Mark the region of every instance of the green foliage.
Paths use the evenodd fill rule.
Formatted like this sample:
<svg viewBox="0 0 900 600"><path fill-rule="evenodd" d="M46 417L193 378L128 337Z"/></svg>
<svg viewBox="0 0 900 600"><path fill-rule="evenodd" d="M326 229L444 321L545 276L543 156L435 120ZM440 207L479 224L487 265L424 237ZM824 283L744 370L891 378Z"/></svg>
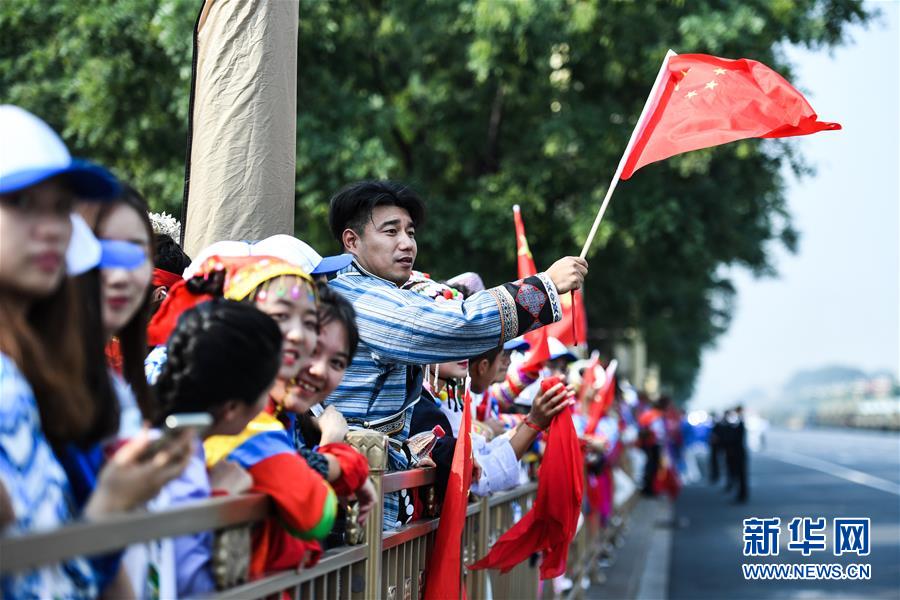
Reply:
<svg viewBox="0 0 900 600"><path fill-rule="evenodd" d="M75 154L92 158L134 182L158 207L177 211L182 193L191 69L192 29L199 4L194 0L68 0L61 2L35 2L31 0L4 0L0 5L0 102L18 104L41 116L60 132Z"/></svg>
<svg viewBox="0 0 900 600"><path fill-rule="evenodd" d="M578 253L666 49L757 59L790 78L790 66L778 48L787 42L817 48L842 43L846 26L870 19L860 0L680 0L650 2L602 0L300 0L296 233L326 252L337 247L326 231L327 198L346 182L366 177L390 177L412 183L429 202L429 222L420 235L420 267L441 278L471 268L493 284L516 276L511 206L520 203L539 269L562 255ZM592 252L586 293L591 330L616 334L627 326L644 329L652 361L660 363L663 382L681 399L690 394L702 350L728 326L733 288L720 274L724 265L741 265L760 275L772 274L768 253L777 242L793 248L797 237L785 208L782 165L805 168L791 143L747 141L678 157L648 167L618 188ZM25 0L5 0L0 6L0 101L21 104L52 122L76 151L112 166L145 190L156 208L178 209L182 187L191 57L191 31L200 3L196 0L117 0L41 3Z"/></svg>

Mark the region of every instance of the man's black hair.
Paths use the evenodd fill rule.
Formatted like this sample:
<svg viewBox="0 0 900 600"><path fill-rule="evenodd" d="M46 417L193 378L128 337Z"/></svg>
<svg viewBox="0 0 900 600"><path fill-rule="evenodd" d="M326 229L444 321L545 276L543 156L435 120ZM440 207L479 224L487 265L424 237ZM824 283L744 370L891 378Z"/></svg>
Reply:
<svg viewBox="0 0 900 600"><path fill-rule="evenodd" d="M175 241L172 237L167 234L156 234L156 245L154 257L154 266L158 268L174 274L181 275L191 262L190 258Z"/></svg>
<svg viewBox="0 0 900 600"><path fill-rule="evenodd" d="M396 206L407 210L415 226L420 226L425 220L425 206L420 197L410 188L402 184L387 180L380 181L368 180L351 184L336 193L330 200L329 225L334 238L342 245L342 234L348 228L358 233L362 232L366 223L370 221L373 210L378 206Z"/></svg>

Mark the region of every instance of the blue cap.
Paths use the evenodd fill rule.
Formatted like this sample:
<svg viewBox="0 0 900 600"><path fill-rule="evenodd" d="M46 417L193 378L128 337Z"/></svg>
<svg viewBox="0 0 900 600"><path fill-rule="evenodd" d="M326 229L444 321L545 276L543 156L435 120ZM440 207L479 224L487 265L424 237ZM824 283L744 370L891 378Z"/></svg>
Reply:
<svg viewBox="0 0 900 600"><path fill-rule="evenodd" d="M321 275L333 273L341 270L349 266L353 259L353 255L348 253L343 254L323 257L316 267L312 270L311 275Z"/></svg>
<svg viewBox="0 0 900 600"><path fill-rule="evenodd" d="M503 347L503 351L513 351L517 350L521 352L527 352L530 348L530 344L525 339L521 337L517 337L510 340L505 343Z"/></svg>

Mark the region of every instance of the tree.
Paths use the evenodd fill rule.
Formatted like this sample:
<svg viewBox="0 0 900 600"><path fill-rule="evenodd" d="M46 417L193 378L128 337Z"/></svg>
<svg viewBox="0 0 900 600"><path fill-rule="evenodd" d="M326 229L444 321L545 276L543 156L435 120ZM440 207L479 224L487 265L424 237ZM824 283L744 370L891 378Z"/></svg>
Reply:
<svg viewBox="0 0 900 600"><path fill-rule="evenodd" d="M441 278L475 269L491 284L515 277L511 205L521 204L539 269L560 255L578 253L666 49L757 59L790 78L790 67L779 47L788 43L823 49L843 42L847 26L872 18L860 0L717 0L638 2L587 0L300 0L296 232L324 252L337 248L326 228L327 198L344 183L366 177L390 177L411 183L429 202L429 223L421 230L418 266ZM785 207L782 166L805 171L797 143L751 140L680 156L649 167L619 187L590 256L592 268L586 291L591 331L618 332L630 326L644 330L651 360L660 365L662 382L680 399L690 394L702 350L727 328L734 289L720 274L722 265L741 265L760 275L773 274L769 256L774 242L793 249L797 239ZM79 152L110 164L146 190L157 208L175 209L180 191L186 132L191 32L199 2L153 0L35 5L27 0L7 0L0 8L0 95L47 117Z"/></svg>

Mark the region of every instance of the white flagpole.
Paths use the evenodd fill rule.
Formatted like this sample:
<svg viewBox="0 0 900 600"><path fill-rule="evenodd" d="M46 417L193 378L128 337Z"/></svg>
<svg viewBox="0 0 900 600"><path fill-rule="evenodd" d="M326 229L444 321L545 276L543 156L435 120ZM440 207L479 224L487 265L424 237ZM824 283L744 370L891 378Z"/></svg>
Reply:
<svg viewBox="0 0 900 600"><path fill-rule="evenodd" d="M619 162L613 178L607 191L602 204L593 223L592 227L581 252L580 257L585 258L594 238L612 195L619 181L626 162L646 120L655 109L658 100L657 93L664 79L669 59L677 54L670 49L665 56L655 81L623 154Z"/></svg>

